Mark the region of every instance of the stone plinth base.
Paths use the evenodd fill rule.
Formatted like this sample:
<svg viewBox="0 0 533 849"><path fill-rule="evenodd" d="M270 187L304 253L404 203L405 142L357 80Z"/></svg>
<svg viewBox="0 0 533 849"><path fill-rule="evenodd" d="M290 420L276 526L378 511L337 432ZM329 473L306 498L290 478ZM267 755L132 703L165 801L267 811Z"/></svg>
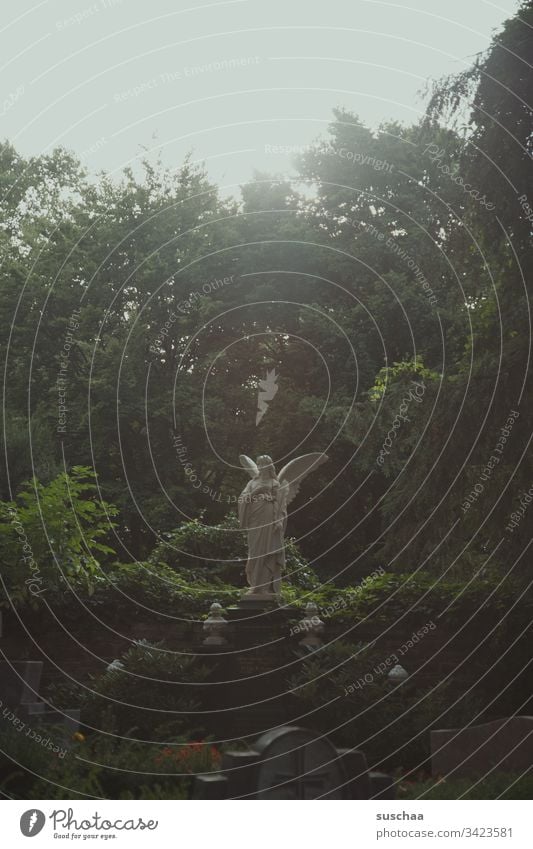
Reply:
<svg viewBox="0 0 533 849"><path fill-rule="evenodd" d="M210 668L209 683L195 689L194 698L201 701L203 710L208 710L210 714L197 717L220 739L242 739L257 735L295 720L299 705L290 693L289 679L295 674L304 655L298 644L298 638L291 635L291 627L302 615L302 609L282 605L274 598L263 599L247 596L226 610L224 615L228 623L227 644L223 646L202 645L197 647L198 663Z"/></svg>

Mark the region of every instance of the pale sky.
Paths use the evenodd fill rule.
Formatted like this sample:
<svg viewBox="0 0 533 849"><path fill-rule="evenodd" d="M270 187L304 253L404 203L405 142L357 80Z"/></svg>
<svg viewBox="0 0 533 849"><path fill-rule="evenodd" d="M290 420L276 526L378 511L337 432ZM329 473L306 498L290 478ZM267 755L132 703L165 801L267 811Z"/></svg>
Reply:
<svg viewBox="0 0 533 849"><path fill-rule="evenodd" d="M209 175L231 193L252 176L253 170L291 174L292 153L271 151L274 146L306 146L326 131L334 106L346 106L373 127L384 120L417 121L423 105L417 93L428 79L467 68L475 54L488 46L492 34L517 8L518 0L395 0L339 0L296 2L289 0L84 0L46 0L39 2L4 0L0 37L0 133L25 154L39 154L61 144L75 151L89 169L115 172L140 157L142 147L160 147L165 164L178 168L187 152L206 162Z"/></svg>

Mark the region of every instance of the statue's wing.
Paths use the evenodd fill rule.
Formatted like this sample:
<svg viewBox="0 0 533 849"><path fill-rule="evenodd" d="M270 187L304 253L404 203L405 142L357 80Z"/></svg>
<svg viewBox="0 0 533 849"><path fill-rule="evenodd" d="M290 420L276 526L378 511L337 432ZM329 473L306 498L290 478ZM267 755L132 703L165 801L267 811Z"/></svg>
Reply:
<svg viewBox="0 0 533 849"><path fill-rule="evenodd" d="M255 462L249 457L243 454L239 455L239 460L241 465L249 474L252 479L258 476L259 472L258 468Z"/></svg>
<svg viewBox="0 0 533 849"><path fill-rule="evenodd" d="M302 482L309 474L329 459L325 453L309 453L291 461L283 467L278 475L278 478L281 484L287 487L287 505L291 502L298 493Z"/></svg>

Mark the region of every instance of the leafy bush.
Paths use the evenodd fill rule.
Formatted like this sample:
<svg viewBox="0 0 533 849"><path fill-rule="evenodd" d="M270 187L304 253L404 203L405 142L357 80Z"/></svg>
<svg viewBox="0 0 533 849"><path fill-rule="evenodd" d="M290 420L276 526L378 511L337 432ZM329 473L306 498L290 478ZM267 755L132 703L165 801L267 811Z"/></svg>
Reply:
<svg viewBox="0 0 533 849"><path fill-rule="evenodd" d="M242 581L243 570L246 562L246 547L245 534L239 529L237 517L232 513L217 525L208 525L197 519L183 523L172 531L163 535L164 539L157 545L149 558L151 562L164 562L176 570L186 569L189 575L199 578L204 577L207 569L211 573L226 570Z"/></svg>
<svg viewBox="0 0 533 849"><path fill-rule="evenodd" d="M4 727L0 733L0 748L3 753L0 757L0 790L12 798L65 798L84 798L88 796L103 796L102 786L99 780L100 767L78 760L77 755L83 756L83 749L78 741L83 739L82 735L76 733L75 738L69 740L65 739L65 729L61 727L35 725L31 729L45 739L49 738L62 749L56 754L12 726Z"/></svg>
<svg viewBox="0 0 533 849"><path fill-rule="evenodd" d="M50 726L45 728L32 723L31 729L36 735L40 733L43 739L50 738L62 751L54 753L47 748L39 744L26 733L26 728L13 725L5 720L0 731L0 774L2 782L14 773L26 770L33 770L39 774L45 772L52 765L60 762L65 755L64 742L64 729Z"/></svg>
<svg viewBox="0 0 533 849"><path fill-rule="evenodd" d="M216 525L208 525L197 519L183 523L173 531L164 535L165 539L156 546L149 559L149 563L164 563L191 581L203 581L217 577L224 582L243 587L245 583L245 568L247 556L246 535L239 527L237 516L230 513L223 521ZM301 553L293 540L289 539L286 542L286 572L289 582L294 586L310 589L320 586L318 578Z"/></svg>
<svg viewBox="0 0 533 849"><path fill-rule="evenodd" d="M112 734L94 734L87 738L77 733L76 738L63 758L59 759L35 744L25 750L25 756L21 758L20 741L13 738L0 737L1 743L7 747L12 759L18 763L9 762L1 786L4 791L18 798L74 799L92 797L119 799L182 799L189 798L193 775L217 770L221 761L221 754L211 743L200 741L192 742L176 737L165 746L117 737Z"/></svg>
<svg viewBox="0 0 533 849"><path fill-rule="evenodd" d="M146 608L171 615L178 616L182 619L197 618L205 614L213 600L227 605L238 601L240 592L236 587L224 582L218 577L204 573L199 575L191 574L185 569L175 570L162 562L147 561L126 564L116 563L104 571L105 580L100 581L91 597L87 597L86 602L90 608L100 608L103 613L109 608L115 619L120 616L122 607L129 617L146 613Z"/></svg>
<svg viewBox="0 0 533 849"><path fill-rule="evenodd" d="M92 592L99 575L99 558L105 559L115 552L103 541L113 526L111 519L117 512L116 508L99 499L93 471L89 467L76 466L68 473L62 473L45 486L35 478L25 484L14 502L0 502L0 558L7 592L12 603L19 606L28 604L35 607L40 593L61 594L67 582ZM9 605L7 599L0 604Z"/></svg>
<svg viewBox="0 0 533 849"><path fill-rule="evenodd" d="M509 579L503 581L498 573L487 570L468 582L453 580L438 580L424 572L400 574L376 571L357 586L340 589L328 584L307 594L308 600L316 602L321 612L330 607L327 620L331 632L349 631L357 622L358 628L366 622L371 623L373 631L385 630L396 623L406 633L439 616L439 624L452 632L470 620L476 643L485 629L490 631L496 623L502 621L491 639L494 646L496 641L507 646L527 625L533 618L533 595L524 592L518 583ZM511 609L513 614L505 616Z"/></svg>
<svg viewBox="0 0 533 849"><path fill-rule="evenodd" d="M458 695L453 692L453 681L432 689L420 690L412 677L399 685L392 684L387 677L388 668L382 671L383 653L363 644L356 644L338 642L315 653L304 662L300 671L289 681L293 694L302 701L304 711L311 711L312 726L330 736L340 745L361 748L365 753L370 765L408 770L422 768L429 757L429 732L432 727L453 727L470 721L481 709L474 699L462 698L451 708Z"/></svg>
<svg viewBox="0 0 533 849"><path fill-rule="evenodd" d="M95 728L115 729L119 734L130 734L134 731L136 737L152 740L166 740L171 735L204 733L204 729L190 724L198 722L194 715L199 706L192 694L194 686L207 678L208 670L197 658L167 650L162 643L151 645L143 641L133 647L122 657L120 666L112 667L92 682L92 693L84 698L82 706L82 718L86 725Z"/></svg>
<svg viewBox="0 0 533 849"><path fill-rule="evenodd" d="M437 626L432 644L433 664L445 676L450 668L448 662L459 663L454 686L458 693L465 687L475 686L476 698L488 705L493 715L506 715L515 711L530 698L531 690L526 670L531 658L530 641L527 636L533 616L533 595L524 591L518 580L508 578L503 581L498 571L486 568L468 581L437 580L427 573L407 574L376 573L357 587L340 590L328 587L309 593L308 600L316 602L326 624L326 638L375 640L383 633L386 641L399 646L424 624L434 622ZM467 663L459 662L468 656Z"/></svg>

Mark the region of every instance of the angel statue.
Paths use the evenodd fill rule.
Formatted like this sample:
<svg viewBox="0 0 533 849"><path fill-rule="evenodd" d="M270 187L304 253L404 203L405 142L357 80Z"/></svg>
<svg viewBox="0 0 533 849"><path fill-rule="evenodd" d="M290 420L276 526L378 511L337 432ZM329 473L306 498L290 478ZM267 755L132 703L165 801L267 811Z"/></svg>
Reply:
<svg viewBox="0 0 533 849"><path fill-rule="evenodd" d="M258 456L257 463L245 455L239 455L240 463L252 478L239 497L238 508L240 528L247 530L248 552L246 575L250 588L244 596L251 599L279 599L282 571L285 561L284 537L287 520L287 507L298 493L301 483L305 477L328 459L324 453L309 453L287 463L277 476L271 456L265 455Z"/></svg>

